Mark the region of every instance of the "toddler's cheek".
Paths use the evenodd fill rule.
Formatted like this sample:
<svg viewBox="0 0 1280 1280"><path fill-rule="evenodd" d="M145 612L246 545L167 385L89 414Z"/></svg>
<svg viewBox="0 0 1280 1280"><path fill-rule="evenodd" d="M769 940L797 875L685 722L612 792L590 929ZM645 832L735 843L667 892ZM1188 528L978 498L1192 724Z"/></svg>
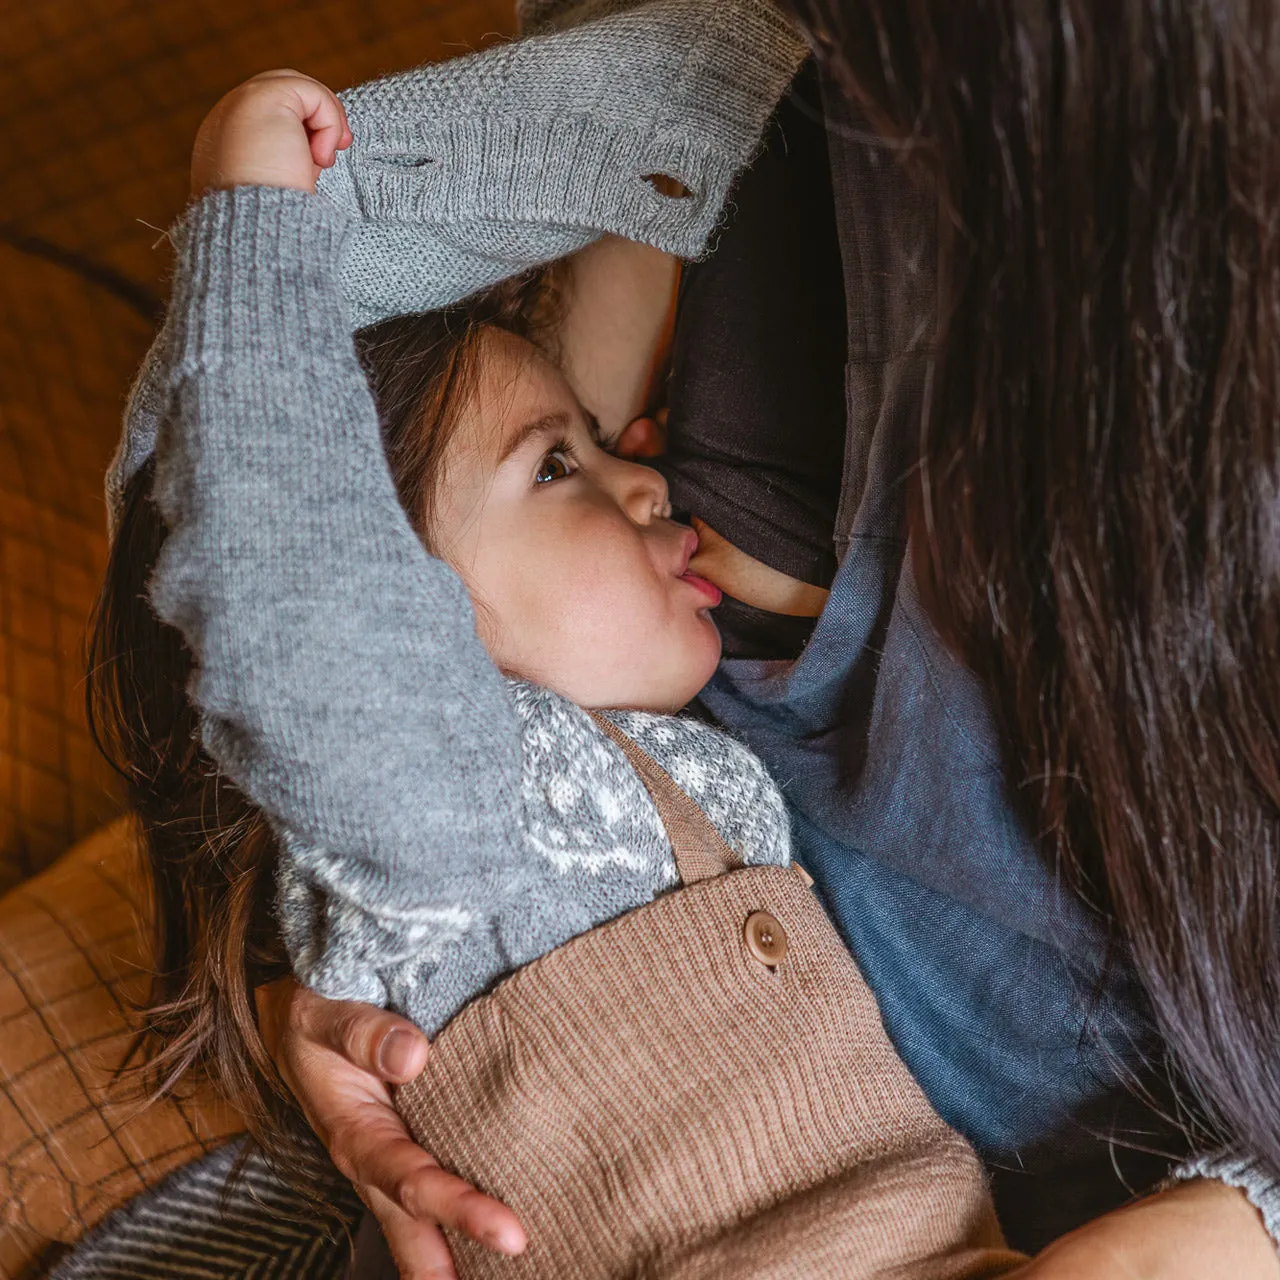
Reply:
<svg viewBox="0 0 1280 1280"><path fill-rule="evenodd" d="M695 616L694 623L685 639L683 671L685 690L682 705L695 697L714 675L721 656L721 641L719 633L710 614L705 613Z"/></svg>

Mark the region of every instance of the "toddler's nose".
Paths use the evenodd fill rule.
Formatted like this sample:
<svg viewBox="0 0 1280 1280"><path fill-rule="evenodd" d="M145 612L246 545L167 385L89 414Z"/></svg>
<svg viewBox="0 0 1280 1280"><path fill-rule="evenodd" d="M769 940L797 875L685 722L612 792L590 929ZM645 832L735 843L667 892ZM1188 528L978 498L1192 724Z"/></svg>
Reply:
<svg viewBox="0 0 1280 1280"><path fill-rule="evenodd" d="M647 524L656 519L669 518L671 513L667 481L664 476L653 468L634 462L618 460L618 465L625 470L623 478L624 491L622 504L630 517L638 523Z"/></svg>

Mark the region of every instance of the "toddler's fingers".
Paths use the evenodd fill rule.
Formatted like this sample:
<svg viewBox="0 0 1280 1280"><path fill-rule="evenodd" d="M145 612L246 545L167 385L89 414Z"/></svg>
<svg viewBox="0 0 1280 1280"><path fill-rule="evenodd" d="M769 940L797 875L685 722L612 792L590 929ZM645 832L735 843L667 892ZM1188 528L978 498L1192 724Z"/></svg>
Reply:
<svg viewBox="0 0 1280 1280"><path fill-rule="evenodd" d="M300 101L300 117L307 130L312 157L315 163L322 168L329 167L333 162L337 151L350 142L350 134L345 109L335 93L326 86L310 78L301 78L294 86Z"/></svg>
<svg viewBox="0 0 1280 1280"><path fill-rule="evenodd" d="M279 68L260 73L247 83L284 82L278 86L291 94L293 110L306 128L313 161L322 168L332 164L336 151L349 144L351 137L345 109L335 93L321 82L292 68Z"/></svg>
<svg viewBox="0 0 1280 1280"><path fill-rule="evenodd" d="M323 169L333 165L337 151L351 145L352 137L345 111L339 99L326 89L330 101L325 108L306 121L313 161Z"/></svg>

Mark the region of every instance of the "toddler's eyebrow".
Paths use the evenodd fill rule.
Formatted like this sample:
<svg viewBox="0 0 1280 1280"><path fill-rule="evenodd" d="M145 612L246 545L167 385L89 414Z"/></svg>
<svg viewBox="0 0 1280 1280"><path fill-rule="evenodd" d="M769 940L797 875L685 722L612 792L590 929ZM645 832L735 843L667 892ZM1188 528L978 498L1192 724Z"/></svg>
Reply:
<svg viewBox="0 0 1280 1280"><path fill-rule="evenodd" d="M566 433L571 425L571 415L562 409L547 414L523 424L506 442L498 460L499 467L532 437ZM595 415L583 410L593 441L598 444L602 443L601 428Z"/></svg>
<svg viewBox="0 0 1280 1280"><path fill-rule="evenodd" d="M504 445L498 460L499 467L532 437L566 432L570 424L570 416L565 410L558 410L527 422L514 432Z"/></svg>

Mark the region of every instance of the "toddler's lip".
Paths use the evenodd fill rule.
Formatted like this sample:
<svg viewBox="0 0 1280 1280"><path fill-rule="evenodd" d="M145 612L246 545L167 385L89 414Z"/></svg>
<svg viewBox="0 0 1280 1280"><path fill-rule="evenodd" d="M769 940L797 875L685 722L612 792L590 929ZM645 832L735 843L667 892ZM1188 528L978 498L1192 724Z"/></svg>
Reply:
<svg viewBox="0 0 1280 1280"><path fill-rule="evenodd" d="M707 601L706 607L713 608L719 605L723 597L721 589L708 579L697 573L690 571L690 565L697 555L700 543L700 536L696 529L686 529L684 533L683 540L682 555L677 578L695 588Z"/></svg>
<svg viewBox="0 0 1280 1280"><path fill-rule="evenodd" d="M703 594L707 599L709 607L716 607L721 603L723 596L721 589L707 579L697 574L686 571L684 574L680 575L680 580L687 583Z"/></svg>

